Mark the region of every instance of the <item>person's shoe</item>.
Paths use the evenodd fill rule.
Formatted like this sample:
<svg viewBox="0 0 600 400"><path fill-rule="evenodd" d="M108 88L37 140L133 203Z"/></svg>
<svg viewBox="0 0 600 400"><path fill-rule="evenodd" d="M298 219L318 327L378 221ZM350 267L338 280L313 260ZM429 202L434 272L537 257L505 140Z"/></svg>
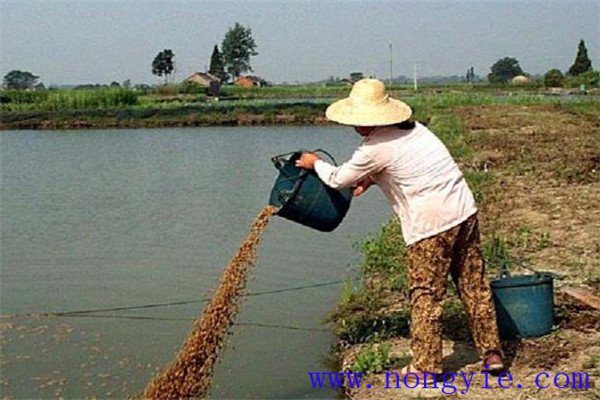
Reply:
<svg viewBox="0 0 600 400"><path fill-rule="evenodd" d="M492 350L485 353L483 360L482 370L486 370L493 373L497 373L503 371L505 369L501 353L498 351Z"/></svg>

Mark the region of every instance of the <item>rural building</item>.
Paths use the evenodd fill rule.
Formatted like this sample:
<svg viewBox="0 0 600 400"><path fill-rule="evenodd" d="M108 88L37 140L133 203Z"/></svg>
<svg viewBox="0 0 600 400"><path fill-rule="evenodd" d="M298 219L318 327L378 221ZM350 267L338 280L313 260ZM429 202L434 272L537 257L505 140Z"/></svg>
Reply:
<svg viewBox="0 0 600 400"><path fill-rule="evenodd" d="M255 86L259 87L264 86L266 85L266 81L263 79L259 77L253 76L239 76L234 82L235 85L239 86L250 87Z"/></svg>
<svg viewBox="0 0 600 400"><path fill-rule="evenodd" d="M213 82L220 82L219 78L209 73L197 72L195 72L195 73L191 75L184 80L184 82L192 82L204 87L210 87L212 81Z"/></svg>

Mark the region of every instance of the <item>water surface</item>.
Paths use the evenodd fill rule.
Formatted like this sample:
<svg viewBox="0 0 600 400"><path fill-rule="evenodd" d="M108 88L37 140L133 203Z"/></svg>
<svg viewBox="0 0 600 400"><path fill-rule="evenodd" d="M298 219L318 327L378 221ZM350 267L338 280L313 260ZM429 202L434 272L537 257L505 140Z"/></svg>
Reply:
<svg viewBox="0 0 600 400"><path fill-rule="evenodd" d="M203 303L217 283L221 272L245 236L246 230L266 201L277 173L270 163L270 156L302 148L325 148L342 160L349 156L360 138L347 127L285 127L217 128L62 131L8 131L0 133L1 157L1 214L0 305L2 315L99 310L55 318L2 318L2 395L14 397L128 397L141 391L152 375L173 357L190 329L190 321L200 314ZM329 329L320 322L340 297L340 284L251 296L244 300L233 333L216 369L212 398L330 398L333 392L312 390L307 371L328 369L324 361L334 338ZM275 217L266 231L249 290L253 294L344 279L361 261L353 243L385 222L390 214L382 195L375 190L354 202L344 223L334 233L320 233Z"/></svg>

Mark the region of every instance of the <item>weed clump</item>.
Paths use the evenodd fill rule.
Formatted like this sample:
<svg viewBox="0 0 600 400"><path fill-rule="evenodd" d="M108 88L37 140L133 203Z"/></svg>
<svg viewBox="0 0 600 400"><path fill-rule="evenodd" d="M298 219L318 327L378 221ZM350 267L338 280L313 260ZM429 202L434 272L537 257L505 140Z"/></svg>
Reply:
<svg viewBox="0 0 600 400"><path fill-rule="evenodd" d="M380 373L386 370L400 366L406 366L410 361L410 356L404 355L400 357L391 356L390 352L391 346L387 344L372 345L362 349L357 356L350 370L354 372L364 372L367 374Z"/></svg>

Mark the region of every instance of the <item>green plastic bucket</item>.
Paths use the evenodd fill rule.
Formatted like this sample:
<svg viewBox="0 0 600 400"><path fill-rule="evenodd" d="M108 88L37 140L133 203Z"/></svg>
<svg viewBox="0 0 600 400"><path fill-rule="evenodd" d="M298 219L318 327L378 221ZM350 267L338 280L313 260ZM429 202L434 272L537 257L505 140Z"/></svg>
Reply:
<svg viewBox="0 0 600 400"><path fill-rule="evenodd" d="M491 287L497 318L500 336L504 338L525 337L535 337L542 336L551 332L554 318L553 310L554 306L553 293L553 274L542 272L536 272L535 274L529 275L502 277L491 282Z"/></svg>
<svg viewBox="0 0 600 400"><path fill-rule="evenodd" d="M341 223L349 208L352 196L350 189L335 190L324 184L318 177L314 171L299 168L295 166L296 160L300 158L302 150L273 157L272 160L279 173L270 195L269 204L278 208L276 215L320 231L328 232L333 230ZM336 164L334 159L326 152L320 149L313 151L325 154Z"/></svg>

